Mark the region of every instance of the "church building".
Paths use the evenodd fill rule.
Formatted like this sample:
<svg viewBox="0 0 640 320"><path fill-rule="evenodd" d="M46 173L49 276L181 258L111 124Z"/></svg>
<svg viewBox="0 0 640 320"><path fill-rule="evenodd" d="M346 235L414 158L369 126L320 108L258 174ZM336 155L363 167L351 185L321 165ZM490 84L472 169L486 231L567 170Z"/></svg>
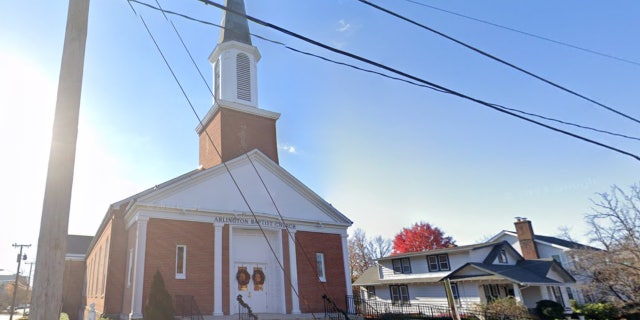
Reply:
<svg viewBox="0 0 640 320"><path fill-rule="evenodd" d="M86 272L82 306L72 318L87 319L90 314L117 319L142 319L154 276L158 272L162 275L166 288L173 299L177 316L181 312L195 312L194 307L207 319L238 314L238 294L258 314L307 314L324 312L324 294L340 305L351 289L347 241L347 229L353 222L290 174L278 164L276 125L280 113L258 108L257 67L261 55L251 41L247 19L242 15L225 12L219 40L209 59L213 68L215 98L213 105L196 129L199 136L199 168L110 205L86 255ZM243 0L226 0L226 6L232 10L245 13Z"/></svg>

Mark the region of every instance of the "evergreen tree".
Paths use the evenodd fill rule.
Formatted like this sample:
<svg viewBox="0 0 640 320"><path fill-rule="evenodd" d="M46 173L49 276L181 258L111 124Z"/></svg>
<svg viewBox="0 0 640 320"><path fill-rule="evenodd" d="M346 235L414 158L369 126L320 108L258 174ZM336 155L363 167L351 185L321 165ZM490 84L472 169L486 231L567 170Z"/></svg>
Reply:
<svg viewBox="0 0 640 320"><path fill-rule="evenodd" d="M167 290L161 273L157 270L154 275L147 303L144 312L144 319L153 320L174 320L174 313L171 295Z"/></svg>

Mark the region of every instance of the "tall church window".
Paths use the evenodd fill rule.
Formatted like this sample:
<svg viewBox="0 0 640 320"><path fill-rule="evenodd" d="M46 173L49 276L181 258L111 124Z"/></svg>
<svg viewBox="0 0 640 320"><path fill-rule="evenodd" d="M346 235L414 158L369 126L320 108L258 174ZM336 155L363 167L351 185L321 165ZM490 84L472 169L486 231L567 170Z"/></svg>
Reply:
<svg viewBox="0 0 640 320"><path fill-rule="evenodd" d="M103 268L102 275L102 280L100 288L101 294L103 296L104 296L106 288L106 278L107 274L108 258L108 253L110 245L110 238L107 238L106 243L106 245L103 257L103 263L102 270Z"/></svg>
<svg viewBox="0 0 640 320"><path fill-rule="evenodd" d="M129 249L129 261L128 265L129 265L128 269L127 280L127 287L130 287L132 283L133 265L133 248Z"/></svg>
<svg viewBox="0 0 640 320"><path fill-rule="evenodd" d="M176 279L186 279L186 259L187 249L186 245L177 245L176 248Z"/></svg>
<svg viewBox="0 0 640 320"><path fill-rule="evenodd" d="M238 53L236 57L236 63L237 85L237 98L243 100L247 101L251 101L251 80L250 59L246 54L242 53Z"/></svg>
<svg viewBox="0 0 640 320"><path fill-rule="evenodd" d="M326 282L325 268L324 259L324 254L322 253L316 253L317 267L317 273L318 277L321 282Z"/></svg>

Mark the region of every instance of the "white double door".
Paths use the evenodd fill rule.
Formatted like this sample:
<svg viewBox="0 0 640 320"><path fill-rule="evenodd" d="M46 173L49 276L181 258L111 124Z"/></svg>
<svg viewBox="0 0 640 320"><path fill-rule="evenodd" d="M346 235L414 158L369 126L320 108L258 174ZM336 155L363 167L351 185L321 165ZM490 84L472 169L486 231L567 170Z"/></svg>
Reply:
<svg viewBox="0 0 640 320"><path fill-rule="evenodd" d="M282 272L278 272L277 261L263 234L258 230L234 229L232 240L231 288L232 300L238 306L236 299L237 295L242 295L243 300L251 307L254 313L284 313L284 295L281 282L283 281ZM280 246L281 240L276 232L267 232L267 237L279 259L282 259ZM234 312L238 312L237 308Z"/></svg>
<svg viewBox="0 0 640 320"><path fill-rule="evenodd" d="M235 297L240 294L243 300L251 307L254 313L264 313L269 312L268 299L268 295L272 279L268 274L268 265L264 262L236 262L234 270L236 271L235 283L236 293ZM249 277L246 279L243 277Z"/></svg>

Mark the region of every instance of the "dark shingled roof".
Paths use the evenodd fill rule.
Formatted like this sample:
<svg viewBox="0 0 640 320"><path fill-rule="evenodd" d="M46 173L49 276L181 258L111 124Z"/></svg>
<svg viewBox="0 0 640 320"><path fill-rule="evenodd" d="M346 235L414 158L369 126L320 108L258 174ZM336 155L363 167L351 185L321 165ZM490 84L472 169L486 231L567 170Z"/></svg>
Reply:
<svg viewBox="0 0 640 320"><path fill-rule="evenodd" d="M67 235L67 250L66 254L71 254L78 255L80 254L85 255L91 243L93 238L92 236L74 235Z"/></svg>
<svg viewBox="0 0 640 320"><path fill-rule="evenodd" d="M220 33L219 43L231 41L237 41L248 45L252 45L249 30L247 18L241 15L228 11L224 11L223 15L222 24L223 28ZM225 6L230 10L246 15L244 0L225 0Z"/></svg>
<svg viewBox="0 0 640 320"><path fill-rule="evenodd" d="M557 263L552 260L540 260L524 260L520 261L515 265L507 265L480 263L469 263L453 272L447 277L453 280L459 280L470 279L466 276L456 276L456 273L468 267L472 267L489 273L489 277L499 276L517 283L526 284L557 284L561 283L546 276L551 268ZM570 282L576 281L565 271L565 275ZM473 279L483 278L483 276L474 275ZM558 271L562 270L561 267Z"/></svg>

